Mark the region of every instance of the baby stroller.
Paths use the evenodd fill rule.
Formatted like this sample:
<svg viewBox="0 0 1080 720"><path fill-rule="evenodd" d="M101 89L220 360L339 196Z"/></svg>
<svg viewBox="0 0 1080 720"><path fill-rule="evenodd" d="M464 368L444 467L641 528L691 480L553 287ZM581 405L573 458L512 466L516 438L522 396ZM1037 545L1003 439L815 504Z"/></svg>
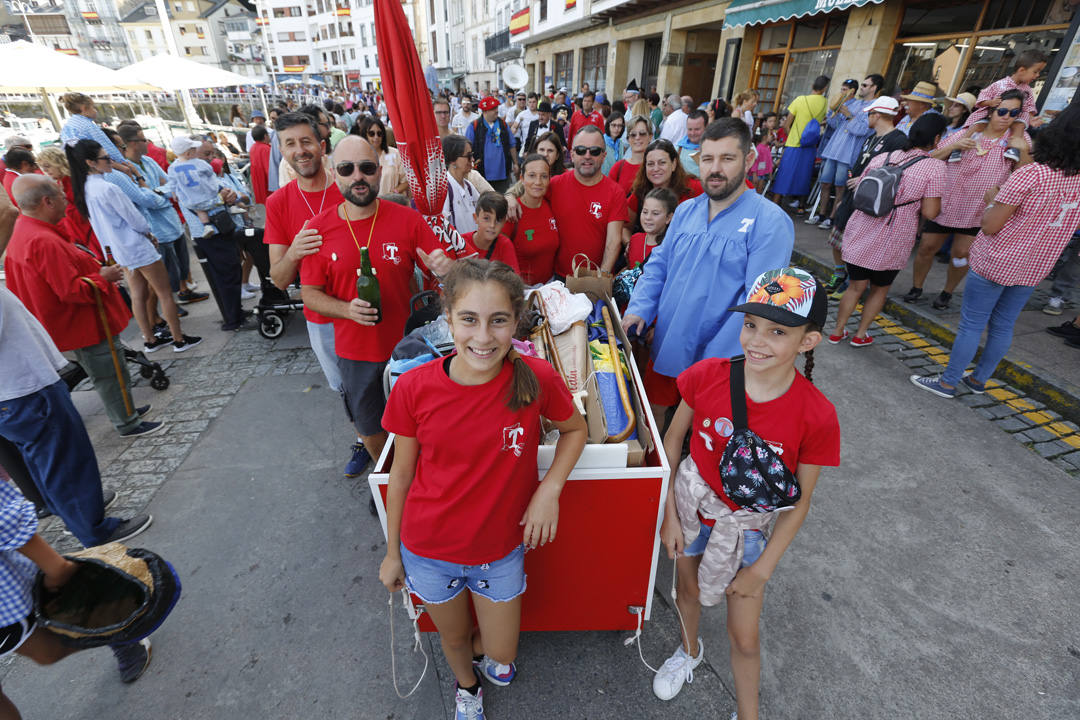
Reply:
<svg viewBox="0 0 1080 720"><path fill-rule="evenodd" d="M426 290L412 297L410 301L410 315L406 323L403 338L395 347L384 371L384 393L388 397L393 384L404 373L420 365L439 357L444 357L455 348L449 332L449 328L441 314L441 307L438 294L433 290Z"/></svg>
<svg viewBox="0 0 1080 720"><path fill-rule="evenodd" d="M257 319L259 335L267 339L276 339L285 332L285 319L291 312L304 309L303 302L290 296L288 292L280 289L270 280L270 264L268 248L263 241L263 233L262 229L246 228L241 235L241 245L251 256L260 278L261 292L259 301L253 312Z"/></svg>

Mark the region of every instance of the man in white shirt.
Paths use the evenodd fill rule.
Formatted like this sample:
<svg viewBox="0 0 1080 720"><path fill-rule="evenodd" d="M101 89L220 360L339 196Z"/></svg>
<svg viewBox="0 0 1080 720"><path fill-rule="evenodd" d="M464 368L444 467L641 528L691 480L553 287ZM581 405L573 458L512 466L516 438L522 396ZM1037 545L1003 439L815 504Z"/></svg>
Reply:
<svg viewBox="0 0 1080 720"><path fill-rule="evenodd" d="M528 134L531 124L540 117L537 111L539 96L537 93L530 93L526 100L524 93L519 93L519 104L523 99L527 105L517 114L515 121L510 127L512 132L516 134L519 140L519 145L524 153L524 142Z"/></svg>
<svg viewBox="0 0 1080 720"><path fill-rule="evenodd" d="M688 118L688 113L683 110L683 99L673 93L667 97L666 101L672 111L663 122L659 138L668 140L677 146L679 142L686 137L686 122Z"/></svg>
<svg viewBox="0 0 1080 720"><path fill-rule="evenodd" d="M451 120L450 127L454 134L465 135L465 128L472 124L475 120L479 118L479 114L472 111L472 100L468 97L462 97L461 102L461 111Z"/></svg>

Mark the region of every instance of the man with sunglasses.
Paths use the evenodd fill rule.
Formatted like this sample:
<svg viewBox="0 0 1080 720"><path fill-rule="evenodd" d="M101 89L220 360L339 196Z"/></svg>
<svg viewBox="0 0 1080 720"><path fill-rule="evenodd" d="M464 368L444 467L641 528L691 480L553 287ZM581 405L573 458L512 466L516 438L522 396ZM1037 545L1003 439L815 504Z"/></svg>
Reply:
<svg viewBox="0 0 1080 720"><path fill-rule="evenodd" d="M383 391L383 372L395 345L401 340L410 310L410 286L415 266L429 257L445 261L430 268L439 274L447 269L447 260L431 230L418 212L392 202L379 201L378 192L382 169L372 145L357 136L348 136L338 144L333 157L339 200L311 221L322 232L322 245L306 258L300 273L305 307L332 321L334 346L346 410L363 444L374 458L379 456L387 437L380 424L386 400ZM356 281L361 263L361 248L366 248L380 287L380 311L357 298Z"/></svg>
<svg viewBox="0 0 1080 720"><path fill-rule="evenodd" d="M493 96L487 96L479 104L483 115L466 128L465 135L472 145L476 170L488 181L497 192L505 193L512 181L512 175L517 173L517 139L511 132L506 122L498 116L499 103Z"/></svg>

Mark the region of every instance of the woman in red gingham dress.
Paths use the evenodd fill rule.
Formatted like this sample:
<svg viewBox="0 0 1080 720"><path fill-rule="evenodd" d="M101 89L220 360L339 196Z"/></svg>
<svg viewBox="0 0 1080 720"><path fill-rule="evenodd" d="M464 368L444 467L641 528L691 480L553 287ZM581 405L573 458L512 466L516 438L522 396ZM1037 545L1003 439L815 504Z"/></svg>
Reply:
<svg viewBox="0 0 1080 720"><path fill-rule="evenodd" d="M1010 135L1011 124L1021 112L1024 99L1021 92L1013 90L1002 94L1000 103L991 114L989 124L976 124L943 140L933 156L947 161L946 192L942 200L941 212L937 218L924 224L922 237L913 268L913 286L904 299L911 303L919 298L934 257L949 235L953 235L952 255L944 290L933 302L934 309L946 309L956 288L967 272L969 250L978 232L982 214L989 200L986 196L1000 187L1012 170L1030 162L1031 138L1025 133L1022 139Z"/></svg>
<svg viewBox="0 0 1080 720"><path fill-rule="evenodd" d="M861 177L865 178L868 172L885 164L901 165L916 158L923 158L903 171L894 201L894 209L889 215L877 218L856 210L849 219L844 232L842 256L848 271L849 285L839 302L835 331L827 338L833 345L849 338L846 324L866 288L870 285L870 293L865 301L858 328L850 341L852 346L861 347L873 344L873 338L867 335L870 325L885 303L889 289L899 271L906 266L916 239L920 214L930 220L939 215L945 183L945 163L929 155L938 142L948 122L943 116L935 113L922 115L913 124L908 135L913 148L881 154L871 160Z"/></svg>
<svg viewBox="0 0 1080 720"><path fill-rule="evenodd" d="M974 392L980 393L1011 345L1015 322L1037 285L1046 278L1080 223L1080 106L1074 103L1054 119L1036 138L1033 163L1019 169L1009 177L983 215L982 228L971 250L971 269L963 298L961 317L947 368L941 377L911 376L912 383L941 397L952 397L961 381ZM969 376L962 373L975 356L984 328L988 331L986 345L974 370Z"/></svg>

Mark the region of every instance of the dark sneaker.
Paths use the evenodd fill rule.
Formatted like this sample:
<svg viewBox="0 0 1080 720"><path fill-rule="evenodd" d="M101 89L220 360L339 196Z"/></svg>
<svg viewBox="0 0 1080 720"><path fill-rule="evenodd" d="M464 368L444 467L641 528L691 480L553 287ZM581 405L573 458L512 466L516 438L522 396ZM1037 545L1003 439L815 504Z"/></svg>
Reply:
<svg viewBox="0 0 1080 720"><path fill-rule="evenodd" d="M141 418L145 417L152 409L152 404L148 404L143 406L136 408L136 414Z"/></svg>
<svg viewBox="0 0 1080 720"><path fill-rule="evenodd" d="M167 425L163 422L142 421L140 424L128 431L121 433L122 437L137 437L155 434L163 430Z"/></svg>
<svg viewBox="0 0 1080 720"><path fill-rule="evenodd" d="M909 290L902 298L904 302L911 303L917 302L921 297L924 289L912 286Z"/></svg>
<svg viewBox="0 0 1080 720"><path fill-rule="evenodd" d="M110 646L117 660L122 683L132 683L140 677L149 665L152 654L152 648L150 638L145 638L137 642L128 644Z"/></svg>
<svg viewBox="0 0 1080 720"><path fill-rule="evenodd" d="M144 342L143 351L148 354L155 352L168 344L172 341L171 335L167 337L154 336L156 337L150 342Z"/></svg>
<svg viewBox="0 0 1080 720"><path fill-rule="evenodd" d="M176 353L184 352L196 346L202 342L202 338L197 336L189 336L185 334L180 341L173 341L173 351Z"/></svg>
<svg viewBox="0 0 1080 720"><path fill-rule="evenodd" d="M118 497L117 492L109 490L111 491L103 491L103 501L104 509L108 510L111 506L115 504Z"/></svg>
<svg viewBox="0 0 1080 720"><path fill-rule="evenodd" d="M256 330L258 327L258 322L249 316L245 316L238 324L232 324L232 325L223 323L221 326L221 330L227 332L238 332Z"/></svg>
<svg viewBox="0 0 1080 720"><path fill-rule="evenodd" d="M972 377L971 373L967 373L962 377L961 381L973 394L984 394L986 391L986 387L984 383L980 383Z"/></svg>
<svg viewBox="0 0 1080 720"><path fill-rule="evenodd" d="M172 338L171 332L166 321L162 321L153 325L153 332L156 337L171 340Z"/></svg>
<svg viewBox="0 0 1080 720"><path fill-rule="evenodd" d="M1080 339L1070 339L1065 339L1065 345L1076 348L1080 348Z"/></svg>
<svg viewBox="0 0 1080 720"><path fill-rule="evenodd" d="M355 442L352 448L352 455L350 460L345 467L344 474L345 478L355 478L362 474L372 460L371 455L361 442Z"/></svg>
<svg viewBox="0 0 1080 720"><path fill-rule="evenodd" d="M911 375L909 379L913 384L922 389L944 398L953 398L956 394L956 388L948 388L941 384L941 375L927 377L916 375Z"/></svg>
<svg viewBox="0 0 1080 720"><path fill-rule="evenodd" d="M938 310L944 310L948 309L951 301L952 294L944 291L942 291L936 299L931 304L931 308Z"/></svg>
<svg viewBox="0 0 1080 720"><path fill-rule="evenodd" d="M1053 326L1046 328L1047 332L1053 335L1064 338L1068 340L1080 341L1080 327L1078 327L1071 321L1067 321L1058 326Z"/></svg>
<svg viewBox="0 0 1080 720"><path fill-rule="evenodd" d="M142 514L127 520L122 521L106 542L123 542L137 536L151 526L153 520L152 516L148 514Z"/></svg>
<svg viewBox="0 0 1080 720"><path fill-rule="evenodd" d="M195 292L189 290L182 291L177 294L177 302L180 304L187 304L200 302L209 299L209 293Z"/></svg>

